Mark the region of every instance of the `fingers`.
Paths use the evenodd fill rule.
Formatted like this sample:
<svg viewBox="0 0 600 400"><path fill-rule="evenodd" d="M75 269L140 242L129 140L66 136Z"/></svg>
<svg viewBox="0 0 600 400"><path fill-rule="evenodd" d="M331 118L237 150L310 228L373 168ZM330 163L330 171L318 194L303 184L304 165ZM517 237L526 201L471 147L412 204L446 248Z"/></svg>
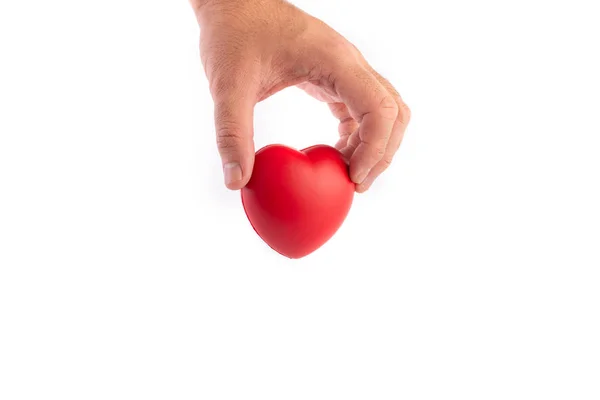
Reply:
<svg viewBox="0 0 600 400"><path fill-rule="evenodd" d="M359 186L368 177L371 171L383 158L386 152L398 114L398 105L395 99L375 76L365 68L359 67L347 68L337 75L334 84L337 92L341 99L345 103L352 118L360 124L355 139L359 139L350 159L350 178Z"/></svg>
<svg viewBox="0 0 600 400"><path fill-rule="evenodd" d="M411 116L410 108L405 104L396 90L388 81L375 71L371 70L373 74L391 94L398 105L398 113L386 151L381 161L372 169L367 177L357 188L357 192L361 193L367 191L373 183L375 179L385 171L391 164L394 156L398 150L402 141L408 124Z"/></svg>
<svg viewBox="0 0 600 400"><path fill-rule="evenodd" d="M400 124L396 123L385 153L383 157L369 173L366 179L361 184L357 186L357 192L362 193L367 191L371 186L377 177L381 175L391 164L394 156L400 146L401 141L403 137L398 126Z"/></svg>
<svg viewBox="0 0 600 400"><path fill-rule="evenodd" d="M329 102L328 105L334 117L340 121L338 129L340 138L335 147L339 150L344 149L347 145L348 137L358 130L359 126L358 122L351 116L348 109L344 103L336 102Z"/></svg>
<svg viewBox="0 0 600 400"><path fill-rule="evenodd" d="M225 185L232 190L239 190L247 184L251 176L255 153L253 139L253 115L256 102L256 92L243 75L233 73L228 76L218 77L211 83L211 90L214 101L214 115L218 149L222 162Z"/></svg>

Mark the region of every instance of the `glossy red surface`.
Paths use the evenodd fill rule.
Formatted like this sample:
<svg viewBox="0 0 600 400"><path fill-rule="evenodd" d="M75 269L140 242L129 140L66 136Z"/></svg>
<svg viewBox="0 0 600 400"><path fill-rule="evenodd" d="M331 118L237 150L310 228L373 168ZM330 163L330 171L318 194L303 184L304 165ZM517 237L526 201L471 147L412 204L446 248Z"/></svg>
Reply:
<svg viewBox="0 0 600 400"><path fill-rule="evenodd" d="M356 186L349 177L347 164L340 153L334 148L326 145L318 145L299 151L279 144L266 146L257 152L251 180L241 192L243 205L247 216L256 233L274 250L289 258L296 259L304 257L314 252L331 239L341 226L348 214L352 204Z"/></svg>

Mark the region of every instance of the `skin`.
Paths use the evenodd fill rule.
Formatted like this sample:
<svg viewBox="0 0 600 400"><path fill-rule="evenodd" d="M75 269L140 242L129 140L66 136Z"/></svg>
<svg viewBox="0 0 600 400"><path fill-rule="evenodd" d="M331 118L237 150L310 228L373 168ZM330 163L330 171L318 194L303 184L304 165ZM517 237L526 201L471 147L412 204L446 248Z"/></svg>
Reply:
<svg viewBox="0 0 600 400"><path fill-rule="evenodd" d="M339 121L339 140L335 147L342 152L349 162L350 177L359 193L367 191L377 177L387 169L399 147L410 119L410 110L392 85L371 67L357 48L327 24L283 0L190 0L201 30L200 43L201 57L213 100L218 150L222 160L225 184L230 190L239 190L247 184L252 173L255 151L253 139L253 117L255 105L286 87L297 86L319 101L327 103L332 113Z"/></svg>

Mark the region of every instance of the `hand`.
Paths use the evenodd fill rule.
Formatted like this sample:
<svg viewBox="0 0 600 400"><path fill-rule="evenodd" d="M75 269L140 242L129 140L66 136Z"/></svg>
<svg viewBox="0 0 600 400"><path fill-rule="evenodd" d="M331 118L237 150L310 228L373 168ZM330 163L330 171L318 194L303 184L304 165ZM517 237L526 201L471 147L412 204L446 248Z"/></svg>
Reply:
<svg viewBox="0 0 600 400"><path fill-rule="evenodd" d="M334 116L339 119L339 140L336 146L349 160L350 177L357 185L357 192L364 192L389 165L401 142L410 117L410 111L392 85L371 68L359 51L350 42L324 23L283 0L191 0L201 29L200 49L202 61L215 105L215 121L218 149L223 162L225 184L229 189L236 190L243 188L250 178L254 162L253 115L255 105L284 88L296 85L317 99L328 104Z"/></svg>

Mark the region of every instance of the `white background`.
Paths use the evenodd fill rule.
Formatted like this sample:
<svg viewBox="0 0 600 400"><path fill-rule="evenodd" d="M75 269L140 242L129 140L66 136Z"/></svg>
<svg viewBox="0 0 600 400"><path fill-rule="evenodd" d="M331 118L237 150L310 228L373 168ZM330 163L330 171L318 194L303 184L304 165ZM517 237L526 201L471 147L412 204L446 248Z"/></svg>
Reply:
<svg viewBox="0 0 600 400"><path fill-rule="evenodd" d="M414 114L395 164L367 194L359 195L342 229L321 250L302 260L290 261L270 250L256 235L245 218L238 193L224 189L213 133L212 105L198 55L198 27L187 1L31 1L2 1L0 8L0 399L209 399L381 399L600 399L600 77L598 15L592 2L478 1L297 0L297 5L329 23L356 44L379 71L396 85ZM275 142L297 147L336 142L336 123L325 106L290 88L256 108L256 148Z"/></svg>

